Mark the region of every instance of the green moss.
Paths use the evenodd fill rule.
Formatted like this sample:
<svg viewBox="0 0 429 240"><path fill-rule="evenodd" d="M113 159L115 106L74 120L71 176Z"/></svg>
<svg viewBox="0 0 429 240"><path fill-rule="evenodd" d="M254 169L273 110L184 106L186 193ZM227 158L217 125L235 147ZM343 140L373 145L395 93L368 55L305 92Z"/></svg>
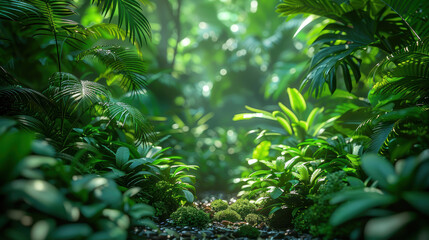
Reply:
<svg viewBox="0 0 429 240"><path fill-rule="evenodd" d="M210 221L209 215L203 211L190 206L188 207L181 207L176 211L172 213L170 217L174 222L176 225L181 226L186 226L204 228Z"/></svg>
<svg viewBox="0 0 429 240"><path fill-rule="evenodd" d="M241 216L235 211L231 209L228 208L228 209L217 212L214 216L214 220L216 221L220 221L224 220L232 222L236 222L240 220L241 220Z"/></svg>
<svg viewBox="0 0 429 240"><path fill-rule="evenodd" d="M245 218L245 220L248 224L253 226L258 224L264 221L264 217L262 215L251 213L252 214L248 214Z"/></svg>
<svg viewBox="0 0 429 240"><path fill-rule="evenodd" d="M216 199L218 200L214 200L210 205L212 209L216 212L223 211L221 210L225 210L229 207L228 203L220 199Z"/></svg>
<svg viewBox="0 0 429 240"><path fill-rule="evenodd" d="M239 199L229 207L235 211L244 219L248 214L253 213L255 212L257 208L254 204L249 202L249 200L245 199Z"/></svg>
<svg viewBox="0 0 429 240"><path fill-rule="evenodd" d="M248 225L244 225L240 227L236 233L237 237L257 238L259 237L260 233L261 232L257 229L251 226Z"/></svg>
<svg viewBox="0 0 429 240"><path fill-rule="evenodd" d="M165 219L169 217L169 215L178 209L180 205L180 201L178 192L174 184L169 183L165 181L158 181L151 189L149 192L150 198L149 204L153 206L156 212L155 215L161 219Z"/></svg>

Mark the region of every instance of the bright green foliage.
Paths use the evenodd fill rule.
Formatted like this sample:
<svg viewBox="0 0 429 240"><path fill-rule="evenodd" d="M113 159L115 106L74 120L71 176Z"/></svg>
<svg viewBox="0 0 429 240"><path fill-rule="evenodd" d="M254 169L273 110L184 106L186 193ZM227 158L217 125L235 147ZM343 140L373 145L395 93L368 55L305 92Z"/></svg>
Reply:
<svg viewBox="0 0 429 240"><path fill-rule="evenodd" d="M186 206L188 207L181 207L176 211L172 213L170 217L174 222L176 225L181 226L188 226L193 227L204 228L210 221L209 215L203 211L190 206Z"/></svg>
<svg viewBox="0 0 429 240"><path fill-rule="evenodd" d="M235 234L239 237L243 237L255 239L259 237L260 233L260 232L258 229L248 225L244 225L240 227Z"/></svg>
<svg viewBox="0 0 429 240"><path fill-rule="evenodd" d="M253 213L255 212L257 208L255 204L251 203L248 199L244 199L243 198L239 199L230 206L230 209L236 211L241 217L241 219L244 219L248 214Z"/></svg>
<svg viewBox="0 0 429 240"><path fill-rule="evenodd" d="M4 166L6 160L11 171L2 173L2 186L0 194L5 201L0 211L6 213L2 218L3 223L0 238L5 239L31 239L34 234L50 236L54 239L89 239L101 236L108 236L112 239L127 239L128 229L133 226L142 225L154 226L153 222L147 218L154 215L153 208L145 204L137 204L131 198L141 190L137 188L131 188L122 193L113 179L91 174L79 175L71 168L64 165L63 161L53 157L56 153L53 147L43 141L34 140L31 134L16 131L16 132L2 133L0 140L1 151L2 155L0 166ZM19 152L11 152L14 148L9 148L7 144L22 146ZM25 216L32 220L23 226L22 222ZM2 167L2 171L6 169Z"/></svg>
<svg viewBox="0 0 429 240"><path fill-rule="evenodd" d="M367 187L343 192L332 199L331 203L337 204L342 203L331 216L330 223L336 226L340 224L366 216L371 216L371 212L375 210L381 210L377 216L370 219L365 226L365 237L372 238L388 239L394 236L399 237L419 238L424 235L427 230L427 226L429 211L427 203L429 200L428 189L429 191L429 182L427 179L429 172L429 151L425 150L420 155L397 161L395 165L384 158L374 154L365 155L362 160L362 166L366 174L373 180L377 182L376 187ZM407 226L413 226L414 231L410 232Z"/></svg>
<svg viewBox="0 0 429 240"><path fill-rule="evenodd" d="M242 219L240 215L235 211L230 208L228 208L228 209L220 211L215 214L213 219L220 222L220 221L224 220L232 222L237 222L241 220Z"/></svg>
<svg viewBox="0 0 429 240"><path fill-rule="evenodd" d="M283 128L286 133L275 130L276 134L280 134L293 136L296 140L301 141L308 137L315 137L323 134L326 128L328 128L337 117L333 117L324 121L321 119L324 109L316 107L311 109L307 107L307 104L304 98L297 89L288 88L287 90L290 104L293 110L293 111L280 102L278 104L281 110L282 111L273 111L272 113L246 106L247 109L254 113L246 113L236 114L233 119L235 121L257 118L267 119L275 121Z"/></svg>
<svg viewBox="0 0 429 240"><path fill-rule="evenodd" d="M227 202L223 200L219 199L217 199L210 203L211 208L216 212L223 211L221 210L226 210L229 206Z"/></svg>
<svg viewBox="0 0 429 240"><path fill-rule="evenodd" d="M266 219L261 215L253 213L251 213L249 214L245 217L245 220L248 224L253 226L261 223Z"/></svg>

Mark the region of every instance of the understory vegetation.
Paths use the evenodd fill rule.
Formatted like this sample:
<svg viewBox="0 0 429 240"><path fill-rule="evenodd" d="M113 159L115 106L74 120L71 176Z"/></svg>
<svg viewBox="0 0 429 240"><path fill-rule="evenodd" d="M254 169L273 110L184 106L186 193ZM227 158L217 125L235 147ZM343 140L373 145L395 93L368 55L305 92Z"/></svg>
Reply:
<svg viewBox="0 0 429 240"><path fill-rule="evenodd" d="M284 238L288 235L305 234L324 239L429 239L429 1L409 0L246 0L242 1L124 0L0 0L0 194L1 200L0 239L145 239L164 231L168 238L222 238L213 229L220 226L231 230L234 238L268 238L268 229L278 229L276 237ZM237 197L206 200L201 193L214 194L220 193ZM165 230L166 223L179 228ZM190 230L200 231L198 236L191 235Z"/></svg>

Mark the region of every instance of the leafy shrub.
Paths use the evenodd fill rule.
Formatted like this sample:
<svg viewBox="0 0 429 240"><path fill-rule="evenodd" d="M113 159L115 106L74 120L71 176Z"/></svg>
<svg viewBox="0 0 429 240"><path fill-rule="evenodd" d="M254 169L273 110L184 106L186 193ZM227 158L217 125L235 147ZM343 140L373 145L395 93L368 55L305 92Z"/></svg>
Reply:
<svg viewBox="0 0 429 240"><path fill-rule="evenodd" d="M235 211L229 208L228 209L217 212L214 216L214 220L216 221L220 221L224 220L232 222L236 222L241 220L241 216Z"/></svg>
<svg viewBox="0 0 429 240"><path fill-rule="evenodd" d="M174 222L176 225L181 226L186 226L204 228L210 221L209 215L203 211L190 206L186 206L188 207L181 207L176 211L172 213L170 217Z"/></svg>
<svg viewBox="0 0 429 240"><path fill-rule="evenodd" d="M427 238L429 215L429 210L428 206L429 198L429 183L428 179L429 171L429 150L425 150L420 155L397 161L395 165L386 159L376 154L368 154L362 157L362 167L366 174L373 180L377 182L377 187L367 187L361 182L361 188L348 190L341 193L332 198L331 203L335 204L342 203L332 215L330 219L330 223L335 226L348 222L351 220L354 222L358 220L368 220L365 225L365 238L370 239L389 239L393 238L400 239L422 239ZM377 215L373 214L377 211Z"/></svg>
<svg viewBox="0 0 429 240"><path fill-rule="evenodd" d="M221 210L225 210L229 207L228 203L223 200L219 199L212 201L210 205L212 209L216 212L223 211Z"/></svg>
<svg viewBox="0 0 429 240"><path fill-rule="evenodd" d="M152 187L149 193L151 196L151 200L149 203L154 207L156 211L155 215L161 219L166 219L175 211L180 207L180 200L178 192L174 184L171 184L165 181L159 181Z"/></svg>
<svg viewBox="0 0 429 240"><path fill-rule="evenodd" d="M253 226L258 224L264 221L264 217L263 216L258 214L251 213L249 214L245 217L245 220L248 224Z"/></svg>
<svg viewBox="0 0 429 240"><path fill-rule="evenodd" d="M255 204L251 203L250 203L248 199L238 199L235 203L231 204L230 208L236 212L244 219L248 214L253 213L255 212L257 208Z"/></svg>
<svg viewBox="0 0 429 240"><path fill-rule="evenodd" d="M59 159L53 157L56 153L53 147L43 141L33 141L33 134L18 132L0 135L0 151L1 181L0 196L4 201L0 210L6 214L1 216L0 239L32 239L35 233L49 236L53 239L126 239L130 228L137 225L155 225L147 217L153 216L154 212L153 208L145 204L137 204L130 198L140 191L136 188L131 188L122 193L119 186L112 179L92 174L77 175L72 168L68 167ZM11 171L4 172L7 169Z"/></svg>
<svg viewBox="0 0 429 240"><path fill-rule="evenodd" d="M331 239L337 237L347 237L349 233L353 230L356 224L350 224L346 226L336 227L329 223L329 218L338 206L336 205L331 205L329 202L333 195L348 188L347 185L344 181L346 178L346 172L340 171L333 173L327 175L326 180L320 187L319 193L313 197L315 204L302 211L298 212L297 216L293 219L293 223L296 229L301 232L308 232L314 236L323 236L324 238Z"/></svg>
<svg viewBox="0 0 429 240"><path fill-rule="evenodd" d="M237 237L257 238L259 237L260 233L261 232L257 229L251 226L247 225L243 225L238 229L236 233Z"/></svg>

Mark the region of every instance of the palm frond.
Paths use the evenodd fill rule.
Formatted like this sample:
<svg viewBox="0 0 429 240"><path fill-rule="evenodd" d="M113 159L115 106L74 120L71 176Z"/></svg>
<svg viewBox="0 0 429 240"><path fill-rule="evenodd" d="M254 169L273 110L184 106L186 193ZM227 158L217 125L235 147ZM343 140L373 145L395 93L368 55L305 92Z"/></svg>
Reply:
<svg viewBox="0 0 429 240"><path fill-rule="evenodd" d="M278 5L276 11L282 16L286 16L296 14L303 14L301 13L311 14L328 17L333 15L340 16L349 11L354 10L351 6L347 4L342 4L349 1L343 0L336 1L330 0L283 0L283 2Z"/></svg>
<svg viewBox="0 0 429 240"><path fill-rule="evenodd" d="M58 102L63 102L67 103L67 107L71 108L72 112L76 111L77 109L81 109L85 110L90 107L101 102L110 99L110 94L109 90L105 86L95 82L84 80L80 80L74 76L70 74L60 73L62 74L56 73L51 80L53 85L58 87L61 83L62 87L56 93L52 99Z"/></svg>
<svg viewBox="0 0 429 240"><path fill-rule="evenodd" d="M76 57L78 61L82 59L87 56L93 56L98 59L108 67L112 69L114 73L122 75L120 79L120 85L127 91L132 91L136 92L145 88L147 84L146 82L146 78L144 75L144 66L143 61L136 51L130 49L117 46L112 46L102 47L98 46L82 52Z"/></svg>
<svg viewBox="0 0 429 240"><path fill-rule="evenodd" d="M52 105L51 101L38 91L31 89L15 85L0 87L0 102L2 103L0 109L0 115L13 115L17 113L21 112L26 109L29 111L35 110L42 112L46 112Z"/></svg>
<svg viewBox="0 0 429 240"><path fill-rule="evenodd" d="M403 0L381 0L387 5L403 19L412 29L420 40L425 37L429 35L429 1L413 0L401 1Z"/></svg>
<svg viewBox="0 0 429 240"><path fill-rule="evenodd" d="M141 0L92 0L93 5L97 1L97 5L101 5L102 12L105 16L109 15L111 23L114 14L118 13L118 26L120 27L124 25L126 34L133 42L137 41L141 46L143 42L147 42L147 38L151 39L151 28L149 22L142 12Z"/></svg>
<svg viewBox="0 0 429 240"><path fill-rule="evenodd" d="M69 0L28 0L33 6L37 8L39 14L35 15L30 15L27 24L32 25L36 25L37 28L34 36L43 35L51 35L54 33L58 34L58 36L63 36L64 31L71 33L72 29L76 28L78 24L75 22L65 18L76 14L74 8L73 1Z"/></svg>
<svg viewBox="0 0 429 240"><path fill-rule="evenodd" d="M378 66L375 72L380 72L383 76L383 81L376 84L372 90L373 95L378 95L378 98L383 98L388 99L393 97L391 96L400 96L402 101L406 100L410 102L415 103L421 100L429 97L429 41L417 42L415 44L400 50L386 57Z"/></svg>
<svg viewBox="0 0 429 240"><path fill-rule="evenodd" d="M81 34L79 30L79 24L68 18L77 14L75 11L75 7L72 0L26 0L37 9L37 14L30 14L23 19L23 25L31 29L33 33L33 37L42 36L46 36L54 38L58 50L58 41L62 40L66 43L74 47L78 47L81 44L85 43L78 37L75 35Z"/></svg>
<svg viewBox="0 0 429 240"><path fill-rule="evenodd" d="M115 101L111 99L111 102L104 103L103 107L104 109L104 113L111 121L115 121L119 124L127 128L132 131L137 143L148 142L154 139L154 133L151 125L137 108L123 102Z"/></svg>
<svg viewBox="0 0 429 240"><path fill-rule="evenodd" d="M337 84L338 69L341 69L343 80L348 91L352 91L352 76L357 83L361 78L360 67L361 60L354 56L356 52L363 49L376 42L375 35L377 26L375 21L365 12L352 11L343 15L344 23L336 23L328 24L323 30L328 32L320 36L314 41L313 45L322 45L321 50L316 53L312 60L310 71L306 78L303 80L301 88L309 88L311 92L314 92L316 97L322 90L325 83L327 83L332 94L336 90Z"/></svg>
<svg viewBox="0 0 429 240"><path fill-rule="evenodd" d="M3 19L15 21L19 20L23 17L28 16L29 13L36 14L37 14L37 8L30 4L26 2L24 2L20 0L0 0L0 19Z"/></svg>
<svg viewBox="0 0 429 240"><path fill-rule="evenodd" d="M6 86L15 85L19 85L19 83L7 70L0 66L0 86Z"/></svg>

